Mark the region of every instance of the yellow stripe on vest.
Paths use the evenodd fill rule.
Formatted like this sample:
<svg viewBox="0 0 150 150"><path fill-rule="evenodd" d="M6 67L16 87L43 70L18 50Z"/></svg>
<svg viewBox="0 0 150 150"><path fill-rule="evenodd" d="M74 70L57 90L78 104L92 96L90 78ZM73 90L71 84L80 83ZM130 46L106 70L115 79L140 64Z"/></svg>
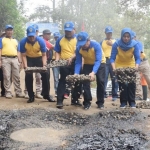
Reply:
<svg viewBox="0 0 150 150"><path fill-rule="evenodd" d="M126 51L122 50L119 46L117 49L118 49L118 53L116 57L115 64L116 68L131 67L135 67L134 51L134 48L132 48Z"/></svg>
<svg viewBox="0 0 150 150"><path fill-rule="evenodd" d="M105 56L106 57L110 58L111 54L112 46L109 46L107 43L108 40L104 40L102 43L102 48L104 52ZM112 41L113 44L115 41L114 39L110 41Z"/></svg>
<svg viewBox="0 0 150 150"><path fill-rule="evenodd" d="M80 49L79 53L81 54L84 59L84 64L88 64L93 65L95 62L95 52L94 48L90 48L90 49L87 50L89 51ZM106 59L103 50L102 52L102 59L101 63L106 63Z"/></svg>
<svg viewBox="0 0 150 150"><path fill-rule="evenodd" d="M66 39L67 38L62 38L60 42L61 51L60 55L61 59L68 59L74 55L75 53L76 48L77 40L78 39L74 38L70 40Z"/></svg>
<svg viewBox="0 0 150 150"><path fill-rule="evenodd" d="M17 50L18 44L16 39L3 38L2 41L2 50L1 55L10 56L17 56Z"/></svg>
<svg viewBox="0 0 150 150"><path fill-rule="evenodd" d="M40 51L40 46L38 42L39 41L35 42L36 43L34 45L29 44L31 43L26 43L25 45L26 51L26 55L29 57L38 57L42 56L41 49Z"/></svg>

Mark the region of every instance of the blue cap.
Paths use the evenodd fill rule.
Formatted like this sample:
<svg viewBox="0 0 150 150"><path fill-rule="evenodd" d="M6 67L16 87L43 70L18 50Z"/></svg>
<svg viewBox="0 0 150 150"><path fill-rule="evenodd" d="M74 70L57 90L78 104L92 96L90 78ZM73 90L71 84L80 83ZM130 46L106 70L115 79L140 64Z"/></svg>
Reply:
<svg viewBox="0 0 150 150"><path fill-rule="evenodd" d="M27 29L27 36L35 36L36 35L36 31L34 27L33 26L29 26Z"/></svg>
<svg viewBox="0 0 150 150"><path fill-rule="evenodd" d="M67 31L72 31L75 27L74 23L70 21L71 22L66 22L64 26L64 30Z"/></svg>
<svg viewBox="0 0 150 150"><path fill-rule="evenodd" d="M80 32L77 36L77 46L81 46L85 45L89 37L88 33L86 32Z"/></svg>
<svg viewBox="0 0 150 150"><path fill-rule="evenodd" d="M60 37L62 35L58 32L56 32L52 35L55 37Z"/></svg>
<svg viewBox="0 0 150 150"><path fill-rule="evenodd" d="M6 24L5 29L10 29L8 28L13 29L13 26L11 25L7 25Z"/></svg>
<svg viewBox="0 0 150 150"><path fill-rule="evenodd" d="M77 35L79 34L74 34L75 37L79 36Z"/></svg>
<svg viewBox="0 0 150 150"><path fill-rule="evenodd" d="M112 33L113 32L113 28L111 26L107 26L105 29L105 33Z"/></svg>
<svg viewBox="0 0 150 150"><path fill-rule="evenodd" d="M39 28L37 24L33 24L32 26L34 27L36 31L39 31Z"/></svg>

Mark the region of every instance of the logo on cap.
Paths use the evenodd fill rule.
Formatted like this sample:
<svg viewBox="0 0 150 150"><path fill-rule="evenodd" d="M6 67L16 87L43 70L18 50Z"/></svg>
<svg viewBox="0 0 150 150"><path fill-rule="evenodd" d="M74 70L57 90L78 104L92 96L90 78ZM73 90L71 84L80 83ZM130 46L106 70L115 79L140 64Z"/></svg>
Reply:
<svg viewBox="0 0 150 150"><path fill-rule="evenodd" d="M109 28L108 26L108 30L111 30L110 26Z"/></svg>
<svg viewBox="0 0 150 150"><path fill-rule="evenodd" d="M30 28L29 31L32 32L32 28Z"/></svg>
<svg viewBox="0 0 150 150"><path fill-rule="evenodd" d="M66 24L66 27L70 27L70 24Z"/></svg>
<svg viewBox="0 0 150 150"><path fill-rule="evenodd" d="M79 36L78 39L80 42L82 39L82 37Z"/></svg>

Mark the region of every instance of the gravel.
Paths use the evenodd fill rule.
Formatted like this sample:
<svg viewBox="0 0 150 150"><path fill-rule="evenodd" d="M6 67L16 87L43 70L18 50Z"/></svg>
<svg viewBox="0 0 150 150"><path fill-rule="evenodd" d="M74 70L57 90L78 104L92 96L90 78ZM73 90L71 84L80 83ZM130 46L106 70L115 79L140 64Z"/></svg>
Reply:
<svg viewBox="0 0 150 150"><path fill-rule="evenodd" d="M118 81L122 83L133 83L134 82L135 84L136 80L136 74L137 70L134 68L126 67L128 68L120 68L116 69L116 73L118 78Z"/></svg>
<svg viewBox="0 0 150 150"><path fill-rule="evenodd" d="M144 101L145 100L141 101L143 102L137 103L136 107L138 108L145 109L150 109L150 102Z"/></svg>
<svg viewBox="0 0 150 150"><path fill-rule="evenodd" d="M145 150L145 147L148 140L148 136L142 132L143 127L142 125L139 129L135 128L135 122L143 121L149 116L142 115L140 111L135 111L128 109L125 110L121 110L108 112L101 112L94 117L92 122L86 126L82 128L78 134L77 132L75 136L70 137L70 141L71 143L66 150L118 150Z"/></svg>
<svg viewBox="0 0 150 150"><path fill-rule="evenodd" d="M57 61L51 61L50 64L47 65L48 68L58 67L63 66L67 66L68 64L68 60L61 60L61 59Z"/></svg>
<svg viewBox="0 0 150 150"><path fill-rule="evenodd" d="M0 150L15 150L19 149L34 150L51 150L55 149L61 150L65 149L66 150L123 150L146 150L145 148L148 141L148 134L150 133L144 134L143 129L144 129L145 123L148 117L147 114L143 114L138 110L133 110L127 109L123 110L111 111L103 112L103 111L93 115L86 115L75 113L70 113L62 111L51 111L44 109L30 109L26 110L20 110L4 111L0 111ZM67 141L65 148L60 147L60 145L56 146L37 143L32 144L22 142L14 141L9 137L12 132L22 129L29 128L46 128L51 127L55 129L60 130L70 129L77 132L68 136L61 139ZM140 126L136 126L137 122L142 124Z"/></svg>

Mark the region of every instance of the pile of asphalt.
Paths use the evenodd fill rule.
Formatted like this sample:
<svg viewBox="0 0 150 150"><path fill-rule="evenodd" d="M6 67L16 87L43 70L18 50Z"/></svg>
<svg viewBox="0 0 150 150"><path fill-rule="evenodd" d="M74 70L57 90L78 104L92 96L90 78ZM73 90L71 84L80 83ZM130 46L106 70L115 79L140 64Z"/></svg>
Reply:
<svg viewBox="0 0 150 150"><path fill-rule="evenodd" d="M27 109L29 110L24 110L0 111L0 150L16 150L20 147L25 147L26 150L50 150L57 149L62 150L60 149L71 150L105 150L146 150L146 147L149 140L148 137L148 131L145 135L143 131L145 123L149 115L142 113L138 110L127 109L107 112L105 111L90 116L76 113L70 113L62 111L51 111L43 109ZM57 147L52 145L45 145L41 143L27 143L16 141L10 139L10 134L15 131L22 129L31 128L47 128L51 127L58 130L69 129L73 130L76 129L76 133L70 135L62 139L68 142L62 149L59 144ZM136 126L139 122L141 125Z"/></svg>
<svg viewBox="0 0 150 150"><path fill-rule="evenodd" d="M148 140L148 136L142 132L144 125L139 128L135 128L135 123L140 121L144 122L148 116L142 115L139 111L129 110L131 109L128 109L124 110L120 110L108 112L101 112L95 116L92 120L93 120L90 124L84 127L83 128L80 132L70 138L71 145L70 143L69 147L65 150L145 150L146 144Z"/></svg>

